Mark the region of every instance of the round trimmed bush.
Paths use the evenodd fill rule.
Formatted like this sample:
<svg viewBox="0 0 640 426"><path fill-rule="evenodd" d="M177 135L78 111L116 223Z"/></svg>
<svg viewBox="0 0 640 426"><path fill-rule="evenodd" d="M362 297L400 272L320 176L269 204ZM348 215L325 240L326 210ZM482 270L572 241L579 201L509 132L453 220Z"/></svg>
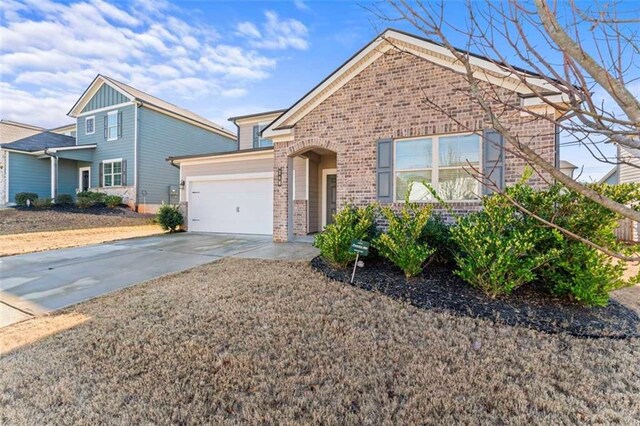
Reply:
<svg viewBox="0 0 640 426"><path fill-rule="evenodd" d="M118 207L122 203L123 199L121 196L113 195L108 195L104 198L104 202L107 207L112 208Z"/></svg>
<svg viewBox="0 0 640 426"><path fill-rule="evenodd" d="M17 205L22 206L27 206L27 200L29 200L33 203L34 200L38 199L38 194L34 193L24 192L20 192L15 195L15 201Z"/></svg>
<svg viewBox="0 0 640 426"><path fill-rule="evenodd" d="M166 205L162 205L157 213L157 220L163 230L167 230L171 233L175 232L178 228L183 225L184 218L182 214L177 206Z"/></svg>
<svg viewBox="0 0 640 426"><path fill-rule="evenodd" d="M71 195L67 194L60 194L55 197L55 204L61 205L68 204L72 204L73 202L73 198Z"/></svg>

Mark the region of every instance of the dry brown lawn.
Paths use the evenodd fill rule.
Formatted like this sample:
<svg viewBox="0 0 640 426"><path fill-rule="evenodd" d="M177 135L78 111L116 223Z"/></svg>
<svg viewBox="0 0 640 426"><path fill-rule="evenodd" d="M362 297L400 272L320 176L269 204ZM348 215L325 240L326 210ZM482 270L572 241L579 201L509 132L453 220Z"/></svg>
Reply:
<svg viewBox="0 0 640 426"><path fill-rule="evenodd" d="M40 232L34 232L22 234L0 235L0 257L5 256L57 249L89 245L130 238L148 236L163 233L162 229L156 224L145 224L147 225L111 227L71 230Z"/></svg>
<svg viewBox="0 0 640 426"><path fill-rule="evenodd" d="M0 235L20 234L34 232L38 232L113 227L144 225L150 224L152 216L139 214L123 208L117 209L124 214L97 214L50 210L19 210L11 208L0 209Z"/></svg>
<svg viewBox="0 0 640 426"><path fill-rule="evenodd" d="M329 281L303 263L228 259L174 275L165 277L79 305L64 315L76 314L81 320L74 327L13 350L0 359L0 424L190 423L229 424L251 423L400 424L462 423L473 424L541 424L608 423L637 424L640 420L640 340L586 340L516 328L419 309L375 294ZM27 327L30 321L12 327ZM10 332L2 330L0 340Z"/></svg>

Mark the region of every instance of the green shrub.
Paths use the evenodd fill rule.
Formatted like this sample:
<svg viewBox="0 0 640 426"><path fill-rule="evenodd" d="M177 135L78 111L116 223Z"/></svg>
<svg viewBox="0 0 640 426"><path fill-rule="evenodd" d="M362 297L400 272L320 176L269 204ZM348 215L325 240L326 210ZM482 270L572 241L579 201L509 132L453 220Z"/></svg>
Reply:
<svg viewBox="0 0 640 426"><path fill-rule="evenodd" d="M121 196L113 195L108 195L104 198L104 202L107 207L112 208L118 207L121 203L122 205L122 200L123 200Z"/></svg>
<svg viewBox="0 0 640 426"><path fill-rule="evenodd" d="M371 205L359 208L351 205L347 205L334 216L334 222L326 226L325 230L321 233L316 235L314 241L314 246L319 249L322 257L328 262L336 266L342 267L355 260L356 255L349 252L349 248L353 239L370 240L375 234L375 221L376 205Z"/></svg>
<svg viewBox="0 0 640 426"><path fill-rule="evenodd" d="M540 253L554 250L559 253L556 261L552 262L539 272L540 277L556 294L568 295L588 305L607 305L609 292L635 283L636 279L625 281L623 277L626 266L623 262L617 261L580 241L555 231L528 215L524 221L527 226L545 234L544 238L537 242L535 250ZM510 197L533 213L600 246L620 252L623 248L615 236L615 230L621 217L610 210L559 184L554 184L545 190L537 191L524 184L520 184L506 190ZM640 185L636 184L607 185L591 184L592 189L622 204L633 204L640 201Z"/></svg>
<svg viewBox="0 0 640 426"><path fill-rule="evenodd" d="M451 231L452 239L459 248L459 252L455 256L457 267L456 274L491 297L510 293L518 287L535 279L537 270L556 258L556 250L551 250L545 253L536 252L536 247L547 235L537 227L527 226L522 216L510 202L502 196L494 195L484 198L482 211L462 217Z"/></svg>
<svg viewBox="0 0 640 426"><path fill-rule="evenodd" d="M444 264L452 263L456 260L454 257L458 250L456 245L451 236L451 230L452 226L447 224L441 215L437 214L431 216L427 222L421 233L421 240L428 242L430 246L434 247L436 251L433 256L435 261Z"/></svg>
<svg viewBox="0 0 640 426"><path fill-rule="evenodd" d="M175 232L177 228L183 224L184 219L182 214L177 206L167 205L162 205L157 213L157 220L163 230L167 230L171 233Z"/></svg>
<svg viewBox="0 0 640 426"><path fill-rule="evenodd" d="M79 193L76 197L76 203L77 207L82 208L88 208L94 205L96 203L88 196L83 196L79 195L82 193Z"/></svg>
<svg viewBox="0 0 640 426"><path fill-rule="evenodd" d="M51 198L37 198L33 200L33 206L37 209L47 209L52 207L53 201Z"/></svg>
<svg viewBox="0 0 640 426"><path fill-rule="evenodd" d="M408 197L398 214L390 207L386 206L381 209L382 216L388 223L387 230L378 236L374 241L374 246L380 255L393 263L401 269L407 277L412 277L422 273L424 262L436 251L429 243L421 238L424 230L431 216L432 206L409 202Z"/></svg>
<svg viewBox="0 0 640 426"><path fill-rule="evenodd" d="M71 195L67 194L60 194L55 197L55 204L61 205L68 204L72 204L73 202L73 198Z"/></svg>
<svg viewBox="0 0 640 426"><path fill-rule="evenodd" d="M27 204L27 200L31 200L31 202L32 202L37 199L38 199L38 194L34 193L24 192L20 192L15 195L15 201L17 205L22 206L26 206Z"/></svg>
<svg viewBox="0 0 640 426"><path fill-rule="evenodd" d="M79 192L76 196L78 198L85 198L94 202L95 203L105 203L106 198L107 194L99 192L89 191L81 191L83 192Z"/></svg>

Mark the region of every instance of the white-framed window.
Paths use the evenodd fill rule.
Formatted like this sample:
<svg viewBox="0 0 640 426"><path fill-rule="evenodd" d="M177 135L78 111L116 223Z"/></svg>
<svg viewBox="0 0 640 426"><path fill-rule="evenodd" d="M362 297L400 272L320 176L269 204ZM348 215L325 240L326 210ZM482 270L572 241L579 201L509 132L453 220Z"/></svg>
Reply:
<svg viewBox="0 0 640 426"><path fill-rule="evenodd" d="M118 140L118 110L108 112L107 117L107 141Z"/></svg>
<svg viewBox="0 0 640 426"><path fill-rule="evenodd" d="M253 126L253 148L258 148L274 146L272 140L268 138L263 138L260 133L263 129L267 127L269 123L261 123Z"/></svg>
<svg viewBox="0 0 640 426"><path fill-rule="evenodd" d="M103 162L103 187L107 187L122 186L122 160L109 160Z"/></svg>
<svg viewBox="0 0 640 426"><path fill-rule="evenodd" d="M85 119L85 134L89 135L95 133L95 116L90 116Z"/></svg>
<svg viewBox="0 0 640 426"><path fill-rule="evenodd" d="M430 183L440 197L449 201L465 201L477 199L480 192L479 182L469 173L471 166L480 168L481 136L474 134L449 134L407 139L401 139L395 140L394 177L395 201L404 201L406 193L410 183L414 181L409 198L412 201L433 201L433 195L422 182Z"/></svg>

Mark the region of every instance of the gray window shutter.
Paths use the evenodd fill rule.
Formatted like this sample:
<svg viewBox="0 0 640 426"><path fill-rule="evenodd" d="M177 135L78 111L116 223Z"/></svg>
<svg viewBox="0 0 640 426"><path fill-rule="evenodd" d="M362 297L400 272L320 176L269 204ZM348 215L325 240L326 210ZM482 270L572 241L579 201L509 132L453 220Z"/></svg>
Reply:
<svg viewBox="0 0 640 426"><path fill-rule="evenodd" d="M118 138L121 138L122 136L122 112L118 112L117 117L117 126Z"/></svg>
<svg viewBox="0 0 640 426"><path fill-rule="evenodd" d="M260 128L259 130L259 125L254 125L253 128L253 148L259 148L259 138L260 138L259 134Z"/></svg>
<svg viewBox="0 0 640 426"><path fill-rule="evenodd" d="M393 202L393 141L392 139L377 140L377 198L380 203L389 203Z"/></svg>
<svg viewBox="0 0 640 426"><path fill-rule="evenodd" d="M485 129L483 132L483 168L484 180L489 180L493 183L497 184L500 189L504 189L505 185L504 172L504 138L500 133L492 129ZM483 194L490 194L495 192L484 184L483 189Z"/></svg>
<svg viewBox="0 0 640 426"><path fill-rule="evenodd" d="M104 164L103 163L99 163L99 178L98 187L102 187L103 185Z"/></svg>
<svg viewBox="0 0 640 426"><path fill-rule="evenodd" d="M127 186L127 160L122 160L121 167L122 176L121 179L121 185L123 186Z"/></svg>
<svg viewBox="0 0 640 426"><path fill-rule="evenodd" d="M108 117L106 114L104 117L104 139L107 140L108 138Z"/></svg>

